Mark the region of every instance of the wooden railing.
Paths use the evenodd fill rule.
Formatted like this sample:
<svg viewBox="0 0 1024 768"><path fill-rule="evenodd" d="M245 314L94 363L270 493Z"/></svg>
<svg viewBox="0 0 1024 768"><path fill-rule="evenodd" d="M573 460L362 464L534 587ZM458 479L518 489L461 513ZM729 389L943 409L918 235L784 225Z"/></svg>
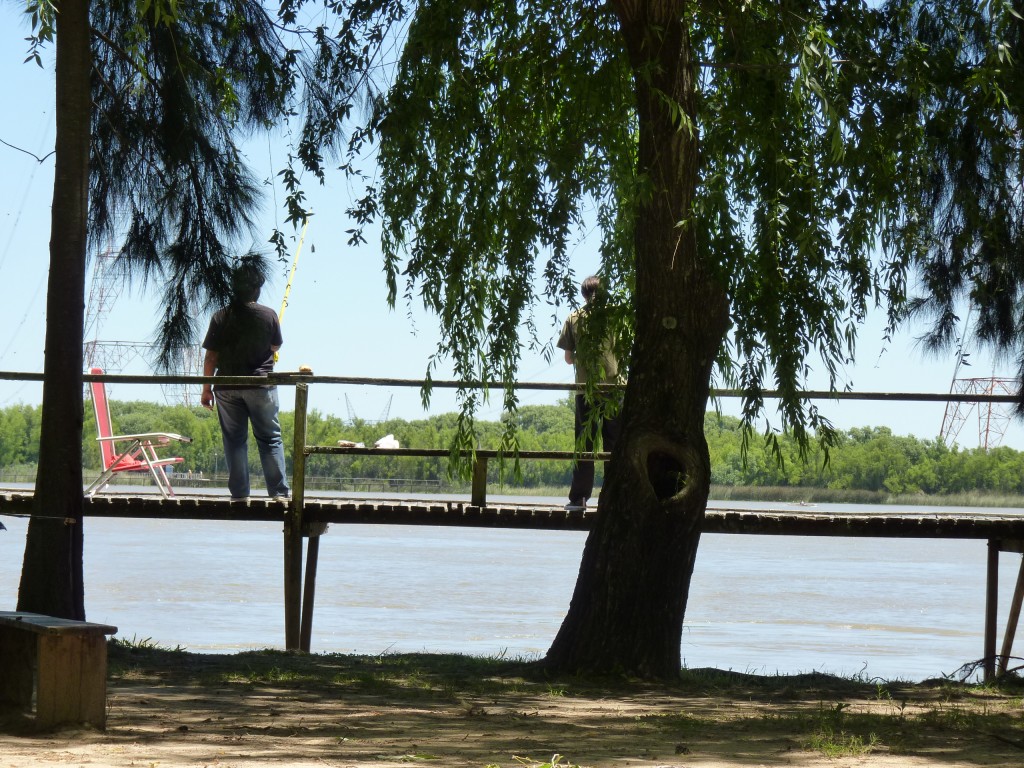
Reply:
<svg viewBox="0 0 1024 768"><path fill-rule="evenodd" d="M423 388L426 381L415 379L315 375L310 371L274 372L267 377L214 377L174 375L83 374L83 382L102 381L111 384L199 384L210 383L243 385L268 384L295 388L295 438L293 448L294 483L303 486L305 482L305 458L314 454L402 456L426 458L453 456L449 449L415 448L385 449L314 445L305 444L309 385L344 385ZM800 394L807 400L921 402L1011 404L1017 402L1014 395L958 393L859 392L810 390ZM492 459L555 460L608 460L608 453L579 454L569 451L521 451L507 454L490 448L460 452L461 458L473 462L471 496L473 503L482 506L486 503L486 483L488 463ZM430 382L431 388L437 390L482 387L492 390L504 388L504 382L466 382L439 380ZM563 383L515 382L514 388L525 391L577 391L580 385ZM43 381L43 374L0 371L0 380ZM712 390L713 398L742 398L744 391L736 389ZM766 391L761 394L766 400L778 397L777 392Z"/></svg>

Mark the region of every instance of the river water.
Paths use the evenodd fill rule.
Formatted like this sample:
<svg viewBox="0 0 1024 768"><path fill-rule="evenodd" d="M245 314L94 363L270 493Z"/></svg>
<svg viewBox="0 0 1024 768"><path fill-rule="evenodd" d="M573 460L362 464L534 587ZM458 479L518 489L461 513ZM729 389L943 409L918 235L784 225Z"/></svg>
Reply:
<svg viewBox="0 0 1024 768"><path fill-rule="evenodd" d="M766 674L818 671L891 680L920 680L949 674L983 655L986 549L985 541L710 535L701 538L681 642L684 665ZM312 642L313 651L370 654L393 652L456 652L477 655L533 658L544 654L568 609L585 537L584 533L399 526L333 525L321 541ZM90 620L119 626L119 636L207 652L284 647L281 524L88 518L85 522L86 609ZM0 610L15 608L27 520L0 515L8 530L0 532ZM1004 552L1000 558L999 643L1021 558ZM819 511L897 512L899 508L820 505ZM1023 510L972 510L1022 514Z"/></svg>

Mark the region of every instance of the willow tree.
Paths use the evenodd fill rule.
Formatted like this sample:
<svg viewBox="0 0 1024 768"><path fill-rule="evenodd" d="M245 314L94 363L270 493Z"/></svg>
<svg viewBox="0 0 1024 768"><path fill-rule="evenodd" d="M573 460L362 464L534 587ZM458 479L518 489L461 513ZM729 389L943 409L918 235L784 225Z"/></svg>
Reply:
<svg viewBox="0 0 1024 768"><path fill-rule="evenodd" d="M553 325L537 320L538 303L563 304L576 292L569 256L580 231L597 224L602 235L600 269L616 298L593 312L631 338L621 437L611 460L568 614L545 659L557 669L673 676L679 671L681 629L709 488L709 458L702 425L713 383L742 386L747 429L765 412L765 389L778 392L776 426L793 432L804 443L831 438L829 423L801 395L812 367L820 367L838 388L841 368L854 357L857 328L872 302L885 307L892 330L908 310L907 282L916 269L937 269L953 235L964 257L1016 226L1019 245L1021 156L1018 116L1020 15L1012 2L699 2L675 0L544 1L354 1L338 5L355 53L383 40L403 45L397 71L352 151L379 140L379 179L353 211L361 223L380 217L391 300L423 301L438 316L442 339L427 376L448 359L468 387L462 391L467 440L479 396L469 382L506 381L505 405L514 410L516 369L525 344L544 345ZM988 146L967 189L957 173L976 116ZM929 288L941 292L959 261L954 260ZM948 213L952 228L936 223Z"/></svg>

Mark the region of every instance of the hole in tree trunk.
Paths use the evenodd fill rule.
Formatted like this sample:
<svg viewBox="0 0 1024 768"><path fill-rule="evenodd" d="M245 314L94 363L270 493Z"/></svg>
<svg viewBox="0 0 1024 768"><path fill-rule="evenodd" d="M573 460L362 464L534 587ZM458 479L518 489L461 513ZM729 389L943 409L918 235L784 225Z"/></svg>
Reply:
<svg viewBox="0 0 1024 768"><path fill-rule="evenodd" d="M667 500L682 491L686 483L686 474L684 466L674 457L666 453L660 452L652 452L647 458L647 474L655 494L659 500Z"/></svg>

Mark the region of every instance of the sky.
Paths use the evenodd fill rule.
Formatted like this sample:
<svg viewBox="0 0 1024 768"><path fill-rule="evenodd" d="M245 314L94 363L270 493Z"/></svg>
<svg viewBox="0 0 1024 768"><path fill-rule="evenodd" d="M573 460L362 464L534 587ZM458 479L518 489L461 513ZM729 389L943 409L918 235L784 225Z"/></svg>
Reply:
<svg viewBox="0 0 1024 768"><path fill-rule="evenodd" d="M437 340L435 319L417 306L387 307L381 250L373 240L355 249L347 245L345 209L355 192L338 173L322 187L309 183L308 190L314 213L302 247L282 324L284 340L276 370L290 371L307 364L320 375L385 378L422 379ZM0 250L0 284L7 292L0 304L0 326L7 330L0 344L0 371L42 372L53 171L54 115L52 62L44 59L45 69L25 60L29 30L19 3L0 3L0 102L6 106L0 121ZM953 377L1012 377L1013 365L998 365L977 350L971 350L972 367L956 370L955 355L927 357L914 340L920 329L908 329L887 345L881 340L882 318L875 313L860 331L856 364L844 371L845 382L856 392L949 392ZM323 413L374 421L385 415L413 420L456 409L453 394L437 389L428 411L423 410L417 388L317 385L310 388L310 405ZM896 434L932 439L939 435L945 409L944 403L830 402L818 402L823 414L841 429L887 425ZM91 339L145 343L153 340L160 312L159 293L125 286ZM247 145L253 164L263 169L267 197L252 246L262 248L274 227L287 231L281 206L285 195L269 170L282 166L286 151L280 139L271 138ZM538 353L527 353L520 368L520 381L572 383L572 370L557 353L549 362ZM18 403L39 404L42 390L40 383L0 381L0 408ZM572 265L579 279L595 271L599 264L596 240L590 237L573 250ZM541 333L553 344L568 309L543 306L535 310ZM282 304L289 265L282 265L264 288L262 302L278 309ZM111 388L111 398L166 400L157 387L119 385ZM976 408L957 436L962 447L978 446L979 412ZM521 404L550 404L565 396L563 392L522 392ZM1000 443L1024 451L1024 428L1013 421ZM150 374L146 361L138 359L125 366L123 373ZM500 417L500 397L480 413L485 419ZM738 414L738 400L722 400L723 413ZM828 381L815 373L810 388L825 389ZM291 410L290 394L282 392L282 409ZM444 367L433 374L435 379L452 378ZM297 237L289 245L294 256Z"/></svg>

